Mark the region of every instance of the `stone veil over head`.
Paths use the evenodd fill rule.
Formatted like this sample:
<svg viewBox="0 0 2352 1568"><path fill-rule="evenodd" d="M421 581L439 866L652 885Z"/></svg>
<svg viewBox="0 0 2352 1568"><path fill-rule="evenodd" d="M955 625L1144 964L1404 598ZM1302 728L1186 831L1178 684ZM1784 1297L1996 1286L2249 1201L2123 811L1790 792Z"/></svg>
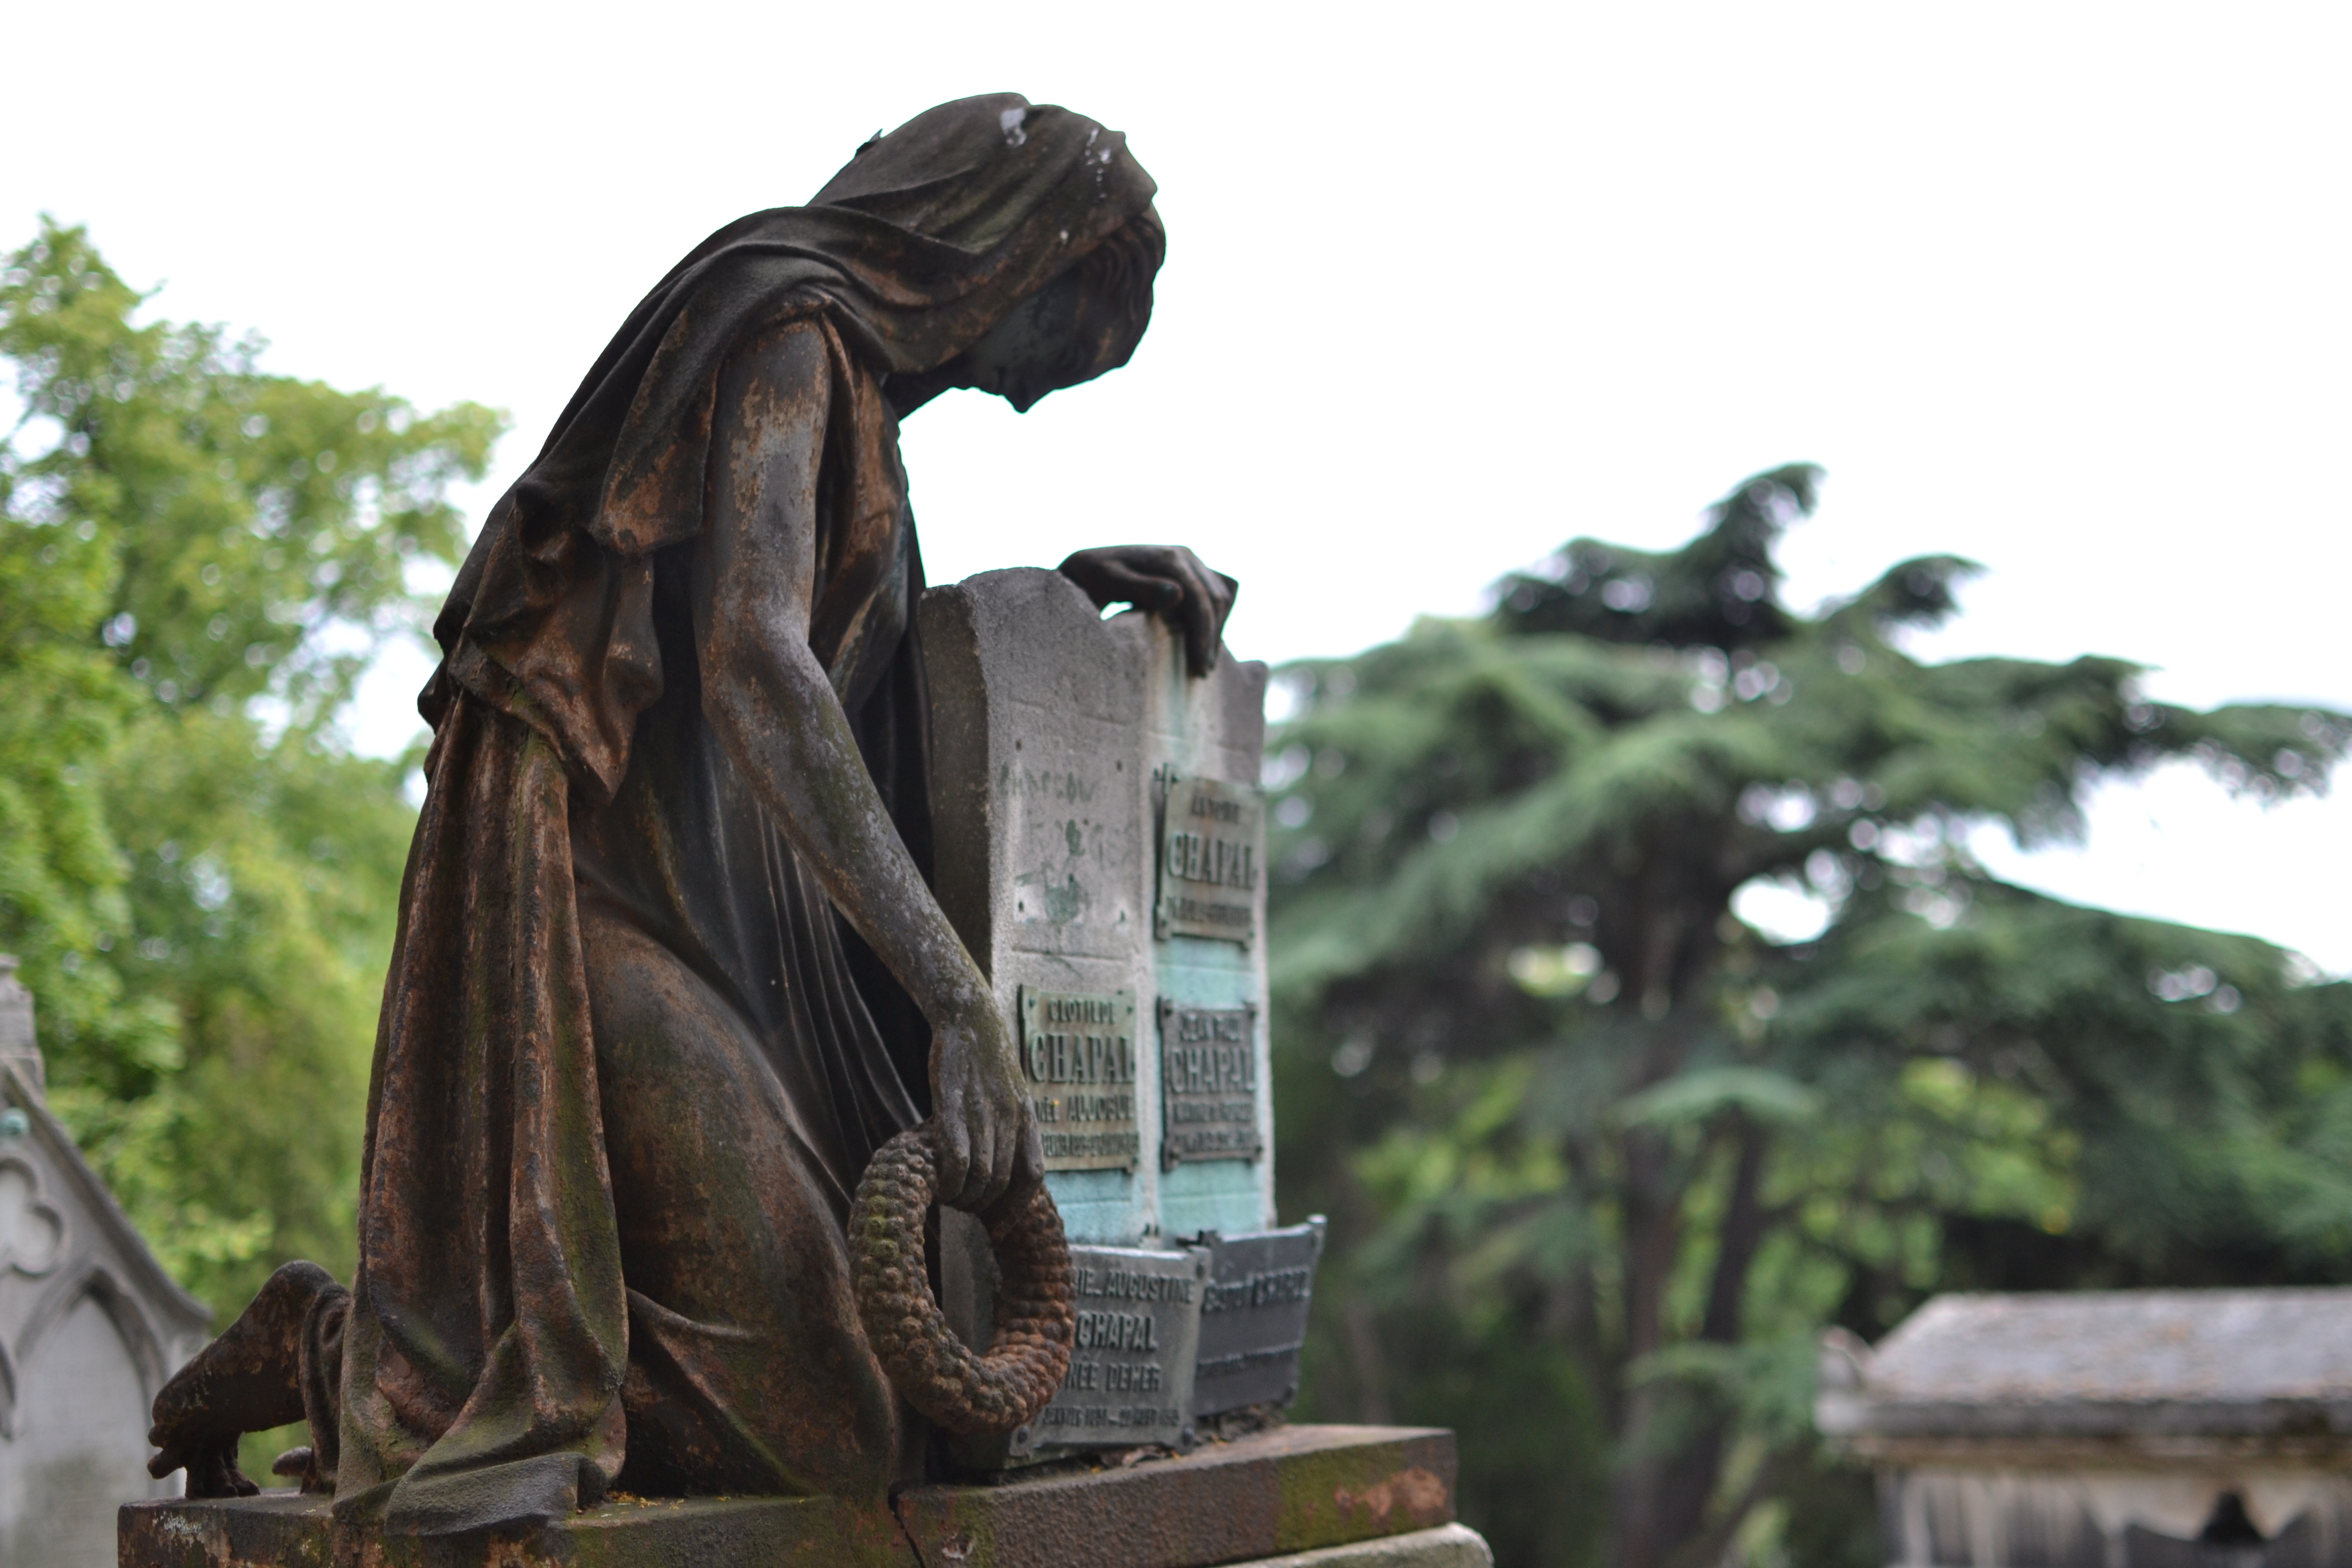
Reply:
<svg viewBox="0 0 2352 1568"><path fill-rule="evenodd" d="M634 558L698 531L719 361L746 331L800 313L823 312L857 355L898 387L936 391L935 379L1023 302L1091 256L1091 285L1066 302L1078 315L1066 385L1123 365L1139 335L1165 243L1151 201L1157 188L1118 133L1060 106L1033 105L1017 94L989 94L943 104L866 143L806 206L756 212L719 229L685 258L640 302L583 380L531 466L494 509L434 628L454 663L461 635L488 651L535 621L575 534ZM617 779L616 714L598 714L569 754L610 787ZM435 721L438 681L425 696L426 720Z"/></svg>

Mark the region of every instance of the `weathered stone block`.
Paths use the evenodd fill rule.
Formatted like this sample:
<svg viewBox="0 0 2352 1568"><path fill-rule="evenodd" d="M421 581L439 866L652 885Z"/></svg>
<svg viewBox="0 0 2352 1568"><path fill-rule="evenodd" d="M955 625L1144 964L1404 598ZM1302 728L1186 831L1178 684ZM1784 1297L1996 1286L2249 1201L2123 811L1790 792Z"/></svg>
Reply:
<svg viewBox="0 0 2352 1568"><path fill-rule="evenodd" d="M1253 1568L1492 1568L1492 1552L1482 1537L1464 1525L1453 1524L1429 1530L1263 1560Z"/></svg>
<svg viewBox="0 0 2352 1568"><path fill-rule="evenodd" d="M1197 1568L1271 1562L1282 1568L1487 1568L1484 1542L1453 1522L1454 1447L1450 1433L1425 1429L1302 1426L1210 1447L1188 1457L1086 1468L1061 1468L995 1485L920 1487L899 1493L887 1510L826 1499L617 1500L534 1531L500 1535L335 1541L329 1500L284 1493L224 1501L170 1500L127 1505L121 1513L121 1568L1097 1568L1108 1559L1126 1568Z"/></svg>
<svg viewBox="0 0 2352 1568"><path fill-rule="evenodd" d="M770 1568L800 1563L854 1568L919 1568L919 1560L894 1518L883 1508L856 1508L832 1499L698 1499L612 1501L538 1531L425 1538L335 1539L330 1499L272 1491L252 1499L126 1506L120 1519L120 1561L124 1568L532 1568L560 1563L568 1568Z"/></svg>

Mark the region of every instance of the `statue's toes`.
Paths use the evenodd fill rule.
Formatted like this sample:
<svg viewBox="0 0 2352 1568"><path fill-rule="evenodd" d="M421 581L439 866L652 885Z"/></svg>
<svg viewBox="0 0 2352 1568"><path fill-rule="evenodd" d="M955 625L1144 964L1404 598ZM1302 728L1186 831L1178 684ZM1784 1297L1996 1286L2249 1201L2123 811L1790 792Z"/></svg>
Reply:
<svg viewBox="0 0 2352 1568"><path fill-rule="evenodd" d="M151 1462L151 1472L159 1465L167 1467L155 1473L165 1476L173 1468L184 1468L187 1473L186 1495L194 1500L256 1496L259 1489L241 1472L236 1460L236 1443L234 1436L191 1445L177 1451L167 1450Z"/></svg>
<svg viewBox="0 0 2352 1568"><path fill-rule="evenodd" d="M332 1494L335 1489L332 1472L322 1469L314 1447L303 1446L289 1449L278 1456L271 1467L272 1474L293 1480L304 1494Z"/></svg>

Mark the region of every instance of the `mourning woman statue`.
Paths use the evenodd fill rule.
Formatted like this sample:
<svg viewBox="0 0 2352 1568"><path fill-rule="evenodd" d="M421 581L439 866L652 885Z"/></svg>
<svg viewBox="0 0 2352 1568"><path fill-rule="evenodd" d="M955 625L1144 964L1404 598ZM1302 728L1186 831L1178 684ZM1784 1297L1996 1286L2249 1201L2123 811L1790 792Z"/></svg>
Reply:
<svg viewBox="0 0 2352 1568"><path fill-rule="evenodd" d="M1150 182L1118 134L1066 110L1001 94L943 105L866 144L809 205L747 216L694 248L638 305L590 370L533 464L493 510L434 627L445 658L420 701L434 733L373 1067L359 1210L359 1266L348 1294L313 1265L293 1264L157 1400L158 1474L185 1466L194 1496L252 1491L234 1463L236 1434L307 1416L313 1444L279 1466L335 1494L338 1521L428 1534L557 1517L606 1492L880 1495L920 1472L928 1428L894 1389L860 1327L845 1228L853 1193L877 1146L930 1118L940 1200L970 1208L1040 1182L1040 1139L1020 1092L1007 1020L929 891L924 703L912 611L924 584L898 447L898 421L948 388L979 388L1025 408L1126 363L1145 330L1164 243ZM1180 548L1083 551L1061 568L1100 605L1124 600L1175 617L1197 674L1213 661L1234 585Z"/></svg>

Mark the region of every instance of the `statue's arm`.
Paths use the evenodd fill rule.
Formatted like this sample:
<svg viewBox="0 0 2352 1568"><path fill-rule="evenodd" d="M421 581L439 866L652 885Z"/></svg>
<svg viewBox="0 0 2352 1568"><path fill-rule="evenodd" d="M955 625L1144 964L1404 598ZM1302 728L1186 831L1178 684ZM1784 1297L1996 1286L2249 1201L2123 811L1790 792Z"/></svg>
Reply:
<svg viewBox="0 0 2352 1568"><path fill-rule="evenodd" d="M823 344L814 329L788 329L738 353L721 374L710 459L709 530L696 598L705 712L733 761L843 913L907 989L934 1031L929 1072L940 1140L940 1196L961 1206L980 1207L1018 1177L1034 1179L1042 1161L1037 1136L1019 1085L1012 1039L988 985L918 870L867 772L846 716L807 638L815 570L815 502L830 384Z"/></svg>

